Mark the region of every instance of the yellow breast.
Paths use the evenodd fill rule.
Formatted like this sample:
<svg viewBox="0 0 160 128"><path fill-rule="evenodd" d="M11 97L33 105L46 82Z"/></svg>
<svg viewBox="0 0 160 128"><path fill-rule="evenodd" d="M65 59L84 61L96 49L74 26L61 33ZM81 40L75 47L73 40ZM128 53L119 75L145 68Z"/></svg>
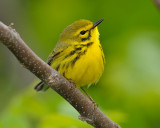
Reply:
<svg viewBox="0 0 160 128"><path fill-rule="evenodd" d="M69 47L62 52L53 62L51 66L56 69L59 73L69 79L71 79L75 82L78 87L81 87L85 85L90 85L97 82L102 74L104 69L104 56L102 48L99 42L99 40L95 41L97 42L90 42L83 44L79 44L72 46Z"/></svg>

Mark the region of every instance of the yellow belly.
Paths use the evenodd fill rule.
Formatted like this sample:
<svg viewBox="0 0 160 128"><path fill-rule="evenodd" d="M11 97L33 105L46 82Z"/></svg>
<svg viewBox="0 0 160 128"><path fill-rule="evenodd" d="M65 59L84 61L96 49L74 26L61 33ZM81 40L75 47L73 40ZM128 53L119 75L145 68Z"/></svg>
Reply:
<svg viewBox="0 0 160 128"><path fill-rule="evenodd" d="M67 53L69 56L71 52L69 51L73 51L74 48L70 48L66 51L66 56L65 53L53 61L52 65L51 66L56 69L57 68L58 72L62 75L69 79L71 79L76 83L77 87L81 87L85 85L90 85L97 82L101 76L104 70L104 55L100 44L98 43L93 43L92 46L83 48L75 53L73 52L71 56L67 58ZM58 68L56 67L58 66Z"/></svg>

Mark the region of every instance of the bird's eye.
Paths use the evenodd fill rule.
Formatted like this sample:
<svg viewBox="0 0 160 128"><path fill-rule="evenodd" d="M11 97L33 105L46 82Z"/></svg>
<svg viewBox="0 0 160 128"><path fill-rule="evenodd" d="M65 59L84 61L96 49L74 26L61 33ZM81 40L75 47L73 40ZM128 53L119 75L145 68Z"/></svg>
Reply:
<svg viewBox="0 0 160 128"><path fill-rule="evenodd" d="M83 35L87 32L83 30L83 31L80 32L81 35Z"/></svg>

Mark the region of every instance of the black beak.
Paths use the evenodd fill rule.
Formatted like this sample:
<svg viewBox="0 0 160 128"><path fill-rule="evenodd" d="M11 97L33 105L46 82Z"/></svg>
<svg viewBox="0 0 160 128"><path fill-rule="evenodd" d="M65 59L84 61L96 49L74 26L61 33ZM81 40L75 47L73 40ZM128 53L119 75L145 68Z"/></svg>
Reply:
<svg viewBox="0 0 160 128"><path fill-rule="evenodd" d="M90 29L93 29L101 23L104 19L100 19L102 20L99 20L93 23L93 27Z"/></svg>

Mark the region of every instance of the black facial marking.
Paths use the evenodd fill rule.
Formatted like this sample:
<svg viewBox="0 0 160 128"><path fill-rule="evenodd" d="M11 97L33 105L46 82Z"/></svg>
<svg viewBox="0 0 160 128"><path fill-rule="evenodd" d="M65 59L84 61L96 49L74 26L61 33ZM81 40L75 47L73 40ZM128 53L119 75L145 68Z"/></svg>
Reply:
<svg viewBox="0 0 160 128"><path fill-rule="evenodd" d="M90 30L89 33L87 37L86 38L82 38L81 40L82 42L90 39L91 35L91 34Z"/></svg>

